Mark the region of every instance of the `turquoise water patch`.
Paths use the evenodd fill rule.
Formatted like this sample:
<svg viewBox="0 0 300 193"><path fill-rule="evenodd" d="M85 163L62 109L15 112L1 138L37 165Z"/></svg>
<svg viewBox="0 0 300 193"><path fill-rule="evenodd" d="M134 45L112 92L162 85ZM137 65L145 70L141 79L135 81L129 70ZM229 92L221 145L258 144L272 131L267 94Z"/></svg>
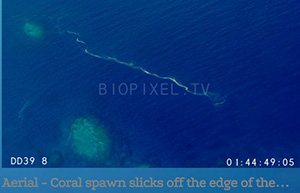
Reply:
<svg viewBox="0 0 300 193"><path fill-rule="evenodd" d="M97 161L98 163L102 163L106 161L110 154L110 141L107 134L105 127L100 124L96 119L92 118L86 118L82 117L76 119L71 126L71 140L73 152L77 155L90 161Z"/></svg>
<svg viewBox="0 0 300 193"><path fill-rule="evenodd" d="M31 37L38 38L42 37L43 35L43 31L41 27L33 23L28 22L24 25L23 29L26 34L27 35Z"/></svg>

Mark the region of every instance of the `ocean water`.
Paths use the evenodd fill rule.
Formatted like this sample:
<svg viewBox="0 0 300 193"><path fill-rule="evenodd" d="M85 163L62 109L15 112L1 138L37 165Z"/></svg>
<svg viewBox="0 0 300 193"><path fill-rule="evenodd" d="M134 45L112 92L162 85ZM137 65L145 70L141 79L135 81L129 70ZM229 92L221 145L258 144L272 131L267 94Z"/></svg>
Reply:
<svg viewBox="0 0 300 193"><path fill-rule="evenodd" d="M257 159L275 158L279 160L286 158L300 159L300 118L300 91L299 87L300 59L300 2L296 0L284 1L261 1L255 0L250 2L209 0L201 1L170 1L166 0L158 1L135 0L125 1L116 0L110 1L37 1L3 0L3 110L3 167L10 167L10 156L33 156L38 160L45 156L49 158L48 167L226 167L226 158L246 160L248 158ZM105 163L84 160L72 151L73 145L69 135L72 122L79 117L94 117L106 127L111 143L110 156ZM138 89L131 94L112 93L112 86L137 84ZM32 23L40 28L42 32L37 38L26 34L23 27L27 23ZM153 85L168 85L167 95L150 93ZM99 83L107 84L107 94L99 95ZM37 161L32 167L45 167ZM197 90L193 89L193 84L199 84ZM202 85L208 92L203 94ZM143 94L143 85L148 90ZM300 166L296 160L296 167Z"/></svg>

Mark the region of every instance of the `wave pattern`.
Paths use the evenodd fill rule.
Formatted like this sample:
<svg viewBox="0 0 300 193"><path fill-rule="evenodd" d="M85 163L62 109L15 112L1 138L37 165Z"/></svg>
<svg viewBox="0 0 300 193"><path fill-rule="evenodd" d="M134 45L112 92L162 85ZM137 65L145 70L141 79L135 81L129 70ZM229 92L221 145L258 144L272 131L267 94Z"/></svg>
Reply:
<svg viewBox="0 0 300 193"><path fill-rule="evenodd" d="M100 55L99 54L95 54L88 51L88 45L81 39L80 38L80 34L76 32L70 31L65 31L69 34L76 36L76 41L81 44L85 46L84 52L90 56L109 61L112 61L129 67L133 69L138 70L148 75L164 80L168 80L174 83L178 86L182 88L187 92L193 95L203 96L207 96L214 104L216 106L221 105L225 103L225 97L221 97L218 93L205 92L202 84L201 84L203 92L197 92L193 91L187 86L179 82L179 81L172 77L166 76L162 76L155 73L150 72L147 70L139 66L134 65L134 63L125 62L113 57ZM206 92L209 86L209 84L208 83L206 90Z"/></svg>

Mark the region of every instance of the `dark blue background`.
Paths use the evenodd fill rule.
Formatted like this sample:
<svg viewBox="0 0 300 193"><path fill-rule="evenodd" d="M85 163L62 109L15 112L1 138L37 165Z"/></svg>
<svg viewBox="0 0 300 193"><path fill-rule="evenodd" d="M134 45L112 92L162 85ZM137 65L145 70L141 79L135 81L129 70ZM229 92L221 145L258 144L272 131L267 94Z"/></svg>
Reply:
<svg viewBox="0 0 300 193"><path fill-rule="evenodd" d="M299 95L300 5L299 1L260 1L242 2L209 0L205 1L110 1L11 1L5 0L3 6L3 166L9 167L9 156L48 156L57 151L63 161L53 166L58 167L98 166L103 167L135 167L145 164L155 167L224 167L227 157L244 159L249 158L261 159L274 157L278 159L293 157L299 160ZM129 96L98 96L98 86L100 82L109 83L173 83L168 80L162 80L118 63L92 57L84 52L85 47L75 41L76 37L65 32L68 30L79 33L88 46L91 53L114 57L121 61L135 64L161 76L174 77L184 85L192 83L210 83L209 91L215 93L217 97L196 96L191 94L183 95L184 89L176 87L181 96L145 96L140 93ZM113 144L111 159L104 166L93 163L83 163L73 155L68 146L67 132L73 119L82 116L95 116L107 126ZM44 31L43 37L39 39L30 38L23 33L23 24L29 21L40 25ZM224 104L216 105L220 100L225 100Z"/></svg>

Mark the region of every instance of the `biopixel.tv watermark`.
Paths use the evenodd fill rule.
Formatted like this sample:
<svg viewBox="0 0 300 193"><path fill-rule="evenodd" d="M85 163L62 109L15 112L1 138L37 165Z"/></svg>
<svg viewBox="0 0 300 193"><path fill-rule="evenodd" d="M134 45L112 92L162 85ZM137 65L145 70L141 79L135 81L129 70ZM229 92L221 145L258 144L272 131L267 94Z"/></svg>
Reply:
<svg viewBox="0 0 300 193"><path fill-rule="evenodd" d="M181 95L185 95L188 93L196 95L208 95L210 86L210 83L190 83L190 85L189 86L172 83L143 83L139 84L135 83L99 83L99 94L100 96L107 95L132 95L136 94L149 95L158 95L156 96L163 95L170 95L174 96Z"/></svg>

